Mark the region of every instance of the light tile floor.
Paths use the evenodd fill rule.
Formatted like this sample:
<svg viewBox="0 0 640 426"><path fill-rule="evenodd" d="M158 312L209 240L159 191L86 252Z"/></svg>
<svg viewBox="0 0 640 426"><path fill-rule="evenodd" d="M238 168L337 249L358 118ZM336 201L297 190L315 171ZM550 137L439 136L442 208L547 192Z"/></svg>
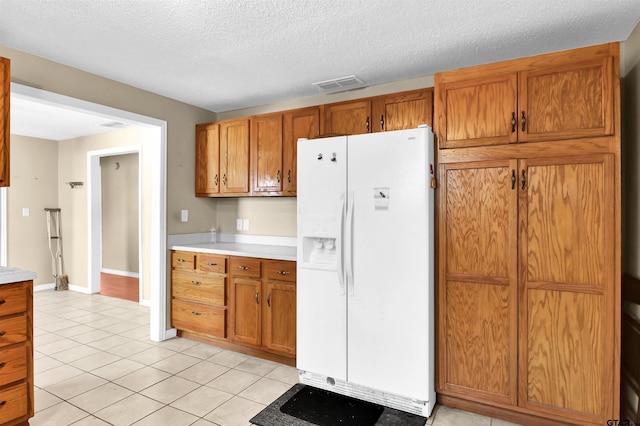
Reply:
<svg viewBox="0 0 640 426"><path fill-rule="evenodd" d="M35 415L30 422L30 426L96 426L100 425L175 426L192 425L247 426L251 418L297 382L297 374L294 368L186 339L176 338L161 342L149 341L149 309L132 302L100 295L89 295L68 291L56 292L51 290L34 293L34 333ZM446 407L436 407L435 414L428 419L427 425L441 426L454 425L506 426L510 423Z"/></svg>

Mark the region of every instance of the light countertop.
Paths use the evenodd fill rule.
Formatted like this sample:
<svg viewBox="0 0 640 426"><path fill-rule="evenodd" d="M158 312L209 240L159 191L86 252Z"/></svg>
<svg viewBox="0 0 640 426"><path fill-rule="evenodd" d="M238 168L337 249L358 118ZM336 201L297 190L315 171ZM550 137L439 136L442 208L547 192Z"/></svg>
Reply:
<svg viewBox="0 0 640 426"><path fill-rule="evenodd" d="M268 237L247 235L225 234L218 234L216 243L211 243L211 236L208 232L201 234L185 234L169 236L169 246L171 250L177 250L206 253L236 256L260 258L277 260L296 261L296 254L295 237Z"/></svg>
<svg viewBox="0 0 640 426"><path fill-rule="evenodd" d="M5 267L0 267L0 284L5 284L26 281L30 281L35 279L37 275L36 273L15 268Z"/></svg>

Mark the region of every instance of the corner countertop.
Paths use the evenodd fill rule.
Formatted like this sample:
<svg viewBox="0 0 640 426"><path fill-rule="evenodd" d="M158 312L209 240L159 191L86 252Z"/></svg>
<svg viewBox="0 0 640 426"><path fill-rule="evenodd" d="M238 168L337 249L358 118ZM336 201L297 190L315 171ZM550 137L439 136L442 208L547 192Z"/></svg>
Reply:
<svg viewBox="0 0 640 426"><path fill-rule="evenodd" d="M37 275L36 273L15 268L5 267L0 267L0 284L6 284L25 281L30 281L35 279Z"/></svg>
<svg viewBox="0 0 640 426"><path fill-rule="evenodd" d="M216 243L211 242L212 238L211 233L202 233L198 234L181 234L169 236L169 246L171 250L177 250L206 253L237 256L292 261L296 261L296 254L297 250L295 237L281 237L218 233L216 236Z"/></svg>

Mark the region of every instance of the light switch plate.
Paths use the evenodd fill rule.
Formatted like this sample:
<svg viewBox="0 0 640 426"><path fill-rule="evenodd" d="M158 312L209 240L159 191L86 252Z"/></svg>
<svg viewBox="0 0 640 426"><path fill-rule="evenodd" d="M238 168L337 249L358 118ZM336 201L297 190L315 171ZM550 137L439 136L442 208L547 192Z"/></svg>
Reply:
<svg viewBox="0 0 640 426"><path fill-rule="evenodd" d="M29 217L30 215L30 209L28 208L22 208L22 216L25 217Z"/></svg>
<svg viewBox="0 0 640 426"><path fill-rule="evenodd" d="M236 230L242 230L243 223L242 219L238 218L237 220L236 218Z"/></svg>
<svg viewBox="0 0 640 426"><path fill-rule="evenodd" d="M243 219L242 224L242 230L247 231L249 230L249 219Z"/></svg>
<svg viewBox="0 0 640 426"><path fill-rule="evenodd" d="M181 210L181 222L188 222L188 210Z"/></svg>

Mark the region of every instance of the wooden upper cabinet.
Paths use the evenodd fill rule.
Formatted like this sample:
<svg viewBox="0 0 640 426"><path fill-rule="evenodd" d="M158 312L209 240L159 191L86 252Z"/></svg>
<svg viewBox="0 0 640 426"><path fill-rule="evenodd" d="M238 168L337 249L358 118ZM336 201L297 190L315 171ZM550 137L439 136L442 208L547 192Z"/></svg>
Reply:
<svg viewBox="0 0 640 426"><path fill-rule="evenodd" d="M284 152L284 158L283 195L296 195L297 189L297 143L298 139L303 138L311 139L320 135L320 107L310 107L289 111L284 114L284 128L283 132Z"/></svg>
<svg viewBox="0 0 640 426"><path fill-rule="evenodd" d="M615 130L614 103L615 82L618 77L615 63L619 58L617 43L603 45L469 68L436 74L435 79L435 98L436 114L434 130L439 137L439 148L452 148L525 142L562 140L613 135Z"/></svg>
<svg viewBox="0 0 640 426"><path fill-rule="evenodd" d="M247 118L220 122L220 172L222 176L221 181L221 193L232 195L250 195L250 165L249 161L250 145L250 120Z"/></svg>
<svg viewBox="0 0 640 426"><path fill-rule="evenodd" d="M0 186L7 187L10 185L10 59L0 57Z"/></svg>
<svg viewBox="0 0 640 426"><path fill-rule="evenodd" d="M433 88L424 89L381 96L374 98L372 102L372 130L375 132L400 130L414 128L424 124L428 125L432 128L433 116Z"/></svg>
<svg viewBox="0 0 640 426"><path fill-rule="evenodd" d="M523 72L519 72L519 140L523 142L540 140L577 138L582 137L611 135L614 131L613 98L613 57L607 57L594 61L590 61L575 65L567 65Z"/></svg>
<svg viewBox="0 0 640 426"><path fill-rule="evenodd" d="M440 108L437 119L438 133L441 138L440 147L447 148L511 143L517 141L516 115L517 111L517 75L513 73L474 79L439 83L438 79L440 75L436 75L436 83L438 96L437 101Z"/></svg>
<svg viewBox="0 0 640 426"><path fill-rule="evenodd" d="M216 123L196 126L196 163L195 176L196 180L195 184L196 192L196 196L210 196L219 194L220 190L220 133L220 125Z"/></svg>
<svg viewBox="0 0 640 426"><path fill-rule="evenodd" d="M324 135L347 135L369 133L372 131L371 122L371 100L364 100L350 101L324 105Z"/></svg>
<svg viewBox="0 0 640 426"><path fill-rule="evenodd" d="M281 192L283 180L283 114L273 114L256 116L251 119L251 153L250 157L252 177L252 193L271 192Z"/></svg>

